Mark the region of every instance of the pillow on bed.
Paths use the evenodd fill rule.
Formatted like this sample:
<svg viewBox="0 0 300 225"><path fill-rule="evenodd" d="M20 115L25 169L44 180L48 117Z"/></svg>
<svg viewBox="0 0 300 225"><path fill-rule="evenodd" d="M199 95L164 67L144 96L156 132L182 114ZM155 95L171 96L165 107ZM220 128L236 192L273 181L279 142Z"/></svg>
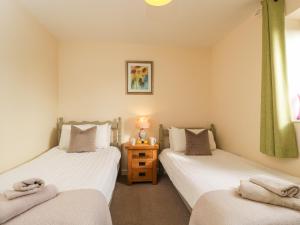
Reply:
<svg viewBox="0 0 300 225"><path fill-rule="evenodd" d="M175 151L185 151L186 149L186 140L185 129L181 129L173 127L172 126L170 130L169 128L169 136L170 148Z"/></svg>
<svg viewBox="0 0 300 225"><path fill-rule="evenodd" d="M71 126L70 143L70 144L69 148L67 152L70 153L90 152L95 152L96 150L96 140L97 126L95 126L85 130L83 130L75 126Z"/></svg>
<svg viewBox="0 0 300 225"><path fill-rule="evenodd" d="M181 129L173 127L172 126L170 130L169 128L169 136L170 148L175 151L179 151L181 152L186 150L186 138L185 129ZM210 150L212 150L216 149L216 145L212 131L208 130L208 134L209 140ZM199 133L205 131L205 129L188 129L191 131L195 133Z"/></svg>
<svg viewBox="0 0 300 225"><path fill-rule="evenodd" d="M216 143L215 141L213 132L210 130L208 130L208 136L209 140L210 150L215 150L216 148ZM187 129L195 133L199 133L207 129Z"/></svg>
<svg viewBox="0 0 300 225"><path fill-rule="evenodd" d="M83 125L74 125L77 127L83 130L89 129L89 128L93 127L97 127L96 138L96 147L97 149L102 148L106 148L110 146L111 136L111 126L110 124L98 125L89 124L85 124ZM59 143L59 148L63 150L65 150L69 149L70 142L71 126L72 125L63 125L62 127L60 140Z"/></svg>
<svg viewBox="0 0 300 225"><path fill-rule="evenodd" d="M186 131L185 129L186 139L186 149L185 154L188 155L212 155L210 148L209 139L208 130L205 130L201 132L198 132L196 133L187 129Z"/></svg>

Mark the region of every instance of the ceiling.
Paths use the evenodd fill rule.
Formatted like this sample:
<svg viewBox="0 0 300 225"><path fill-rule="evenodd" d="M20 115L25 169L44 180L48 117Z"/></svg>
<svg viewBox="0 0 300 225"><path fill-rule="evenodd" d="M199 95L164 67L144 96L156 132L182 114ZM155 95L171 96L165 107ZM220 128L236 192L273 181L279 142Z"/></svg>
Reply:
<svg viewBox="0 0 300 225"><path fill-rule="evenodd" d="M162 7L152 7L145 4L143 0L19 0L22 5L32 14L55 36L60 40L100 41L109 42L122 42L159 45L199 47L209 46L213 44L227 32L240 23L247 17L254 13L259 1L255 0L175 0L169 5Z"/></svg>

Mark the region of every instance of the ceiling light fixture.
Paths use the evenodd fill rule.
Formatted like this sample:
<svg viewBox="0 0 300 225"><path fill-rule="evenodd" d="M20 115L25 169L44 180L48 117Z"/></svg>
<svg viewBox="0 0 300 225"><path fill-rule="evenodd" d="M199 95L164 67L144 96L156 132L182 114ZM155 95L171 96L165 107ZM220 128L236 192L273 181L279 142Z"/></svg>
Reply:
<svg viewBox="0 0 300 225"><path fill-rule="evenodd" d="M145 0L146 3L152 6L163 6L168 4L172 2L172 0Z"/></svg>

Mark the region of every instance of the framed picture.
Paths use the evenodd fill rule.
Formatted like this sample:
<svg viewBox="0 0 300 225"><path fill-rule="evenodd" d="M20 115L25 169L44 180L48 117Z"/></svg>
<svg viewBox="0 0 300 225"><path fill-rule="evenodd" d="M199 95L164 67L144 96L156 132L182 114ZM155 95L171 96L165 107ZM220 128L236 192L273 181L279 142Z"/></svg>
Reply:
<svg viewBox="0 0 300 225"><path fill-rule="evenodd" d="M129 94L153 94L153 62L151 61L127 61L126 64L126 93Z"/></svg>

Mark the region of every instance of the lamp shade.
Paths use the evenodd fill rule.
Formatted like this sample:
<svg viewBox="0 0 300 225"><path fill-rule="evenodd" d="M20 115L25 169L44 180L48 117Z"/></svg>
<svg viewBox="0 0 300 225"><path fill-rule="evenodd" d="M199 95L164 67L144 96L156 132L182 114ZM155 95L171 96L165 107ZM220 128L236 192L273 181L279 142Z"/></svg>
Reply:
<svg viewBox="0 0 300 225"><path fill-rule="evenodd" d="M145 0L146 3L152 6L163 6L168 4L173 1L171 0Z"/></svg>
<svg viewBox="0 0 300 225"><path fill-rule="evenodd" d="M141 129L146 129L150 127L150 124L148 118L144 117L140 117L138 120L138 127Z"/></svg>

